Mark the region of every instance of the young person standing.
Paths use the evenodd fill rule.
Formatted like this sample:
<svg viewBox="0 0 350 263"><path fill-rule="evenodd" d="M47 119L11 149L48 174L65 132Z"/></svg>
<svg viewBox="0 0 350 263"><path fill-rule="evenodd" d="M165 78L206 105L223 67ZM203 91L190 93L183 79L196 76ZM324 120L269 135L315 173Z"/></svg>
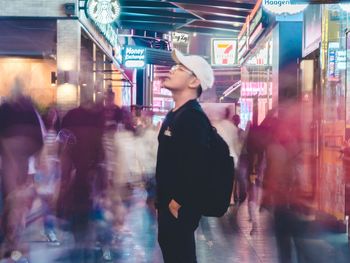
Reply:
<svg viewBox="0 0 350 263"><path fill-rule="evenodd" d="M164 81L163 86L171 92L176 106L168 113L160 131L158 138L159 142L156 173L157 189L157 199L156 206L158 210L158 239L165 263L191 263L196 262L195 242L194 233L200 220L202 203L200 191L201 178L206 171L207 143L212 128L200 105L197 100L200 96L202 91L212 87L214 80L213 70L206 60L199 56L193 55L184 56L177 50L173 50L172 55L176 65L171 68L168 76Z"/></svg>

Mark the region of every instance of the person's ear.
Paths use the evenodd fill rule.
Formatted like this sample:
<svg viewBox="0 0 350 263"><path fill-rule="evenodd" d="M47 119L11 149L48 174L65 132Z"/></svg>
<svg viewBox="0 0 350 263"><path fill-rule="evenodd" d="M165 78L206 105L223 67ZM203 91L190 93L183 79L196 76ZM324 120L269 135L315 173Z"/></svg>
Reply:
<svg viewBox="0 0 350 263"><path fill-rule="evenodd" d="M192 78L189 84L189 87L192 89L197 89L200 85L200 81L199 79L194 77L195 78Z"/></svg>

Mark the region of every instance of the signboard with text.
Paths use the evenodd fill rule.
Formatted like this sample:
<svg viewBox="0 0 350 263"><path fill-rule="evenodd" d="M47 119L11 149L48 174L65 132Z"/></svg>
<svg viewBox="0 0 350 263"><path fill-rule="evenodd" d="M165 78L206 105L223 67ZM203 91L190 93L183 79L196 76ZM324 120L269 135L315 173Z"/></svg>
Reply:
<svg viewBox="0 0 350 263"><path fill-rule="evenodd" d="M296 14L301 12L309 5L307 4L292 4L290 0L263 0L262 3L263 8L267 11L276 15L286 14L293 15L291 14Z"/></svg>
<svg viewBox="0 0 350 263"><path fill-rule="evenodd" d="M125 46L124 50L123 63L126 67L131 68L143 68L145 65L145 56L146 50L144 47L132 46Z"/></svg>
<svg viewBox="0 0 350 263"><path fill-rule="evenodd" d="M232 39L212 39L212 49L211 64L215 66L225 66L234 65L236 64L237 42L236 40Z"/></svg>
<svg viewBox="0 0 350 263"><path fill-rule="evenodd" d="M173 45L173 48L175 48L182 52L183 53L187 54L188 52L189 45L190 41L190 37L189 34L185 33L176 32L172 32L171 35L171 41Z"/></svg>
<svg viewBox="0 0 350 263"><path fill-rule="evenodd" d="M182 44L186 44L186 46L189 42L189 35L185 33L174 32L173 31L171 35L172 37L172 41L173 43Z"/></svg>

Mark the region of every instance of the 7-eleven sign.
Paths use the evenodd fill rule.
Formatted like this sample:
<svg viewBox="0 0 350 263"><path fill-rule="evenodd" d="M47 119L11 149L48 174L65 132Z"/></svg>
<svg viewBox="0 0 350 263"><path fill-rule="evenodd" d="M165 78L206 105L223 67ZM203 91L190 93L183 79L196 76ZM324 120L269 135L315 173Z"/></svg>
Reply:
<svg viewBox="0 0 350 263"><path fill-rule="evenodd" d="M212 54L211 59L212 65L221 65L223 66L228 65L232 65L236 64L237 42L236 40L230 39L212 39Z"/></svg>

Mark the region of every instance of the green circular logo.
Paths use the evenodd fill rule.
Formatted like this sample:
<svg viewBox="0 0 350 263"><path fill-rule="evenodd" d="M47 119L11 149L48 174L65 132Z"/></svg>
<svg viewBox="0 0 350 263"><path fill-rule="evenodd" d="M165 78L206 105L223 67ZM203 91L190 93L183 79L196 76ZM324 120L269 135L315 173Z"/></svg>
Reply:
<svg viewBox="0 0 350 263"><path fill-rule="evenodd" d="M92 19L96 22L103 24L109 24L111 23L119 17L120 13L120 6L117 0L88 0L87 3L86 7L88 15Z"/></svg>

